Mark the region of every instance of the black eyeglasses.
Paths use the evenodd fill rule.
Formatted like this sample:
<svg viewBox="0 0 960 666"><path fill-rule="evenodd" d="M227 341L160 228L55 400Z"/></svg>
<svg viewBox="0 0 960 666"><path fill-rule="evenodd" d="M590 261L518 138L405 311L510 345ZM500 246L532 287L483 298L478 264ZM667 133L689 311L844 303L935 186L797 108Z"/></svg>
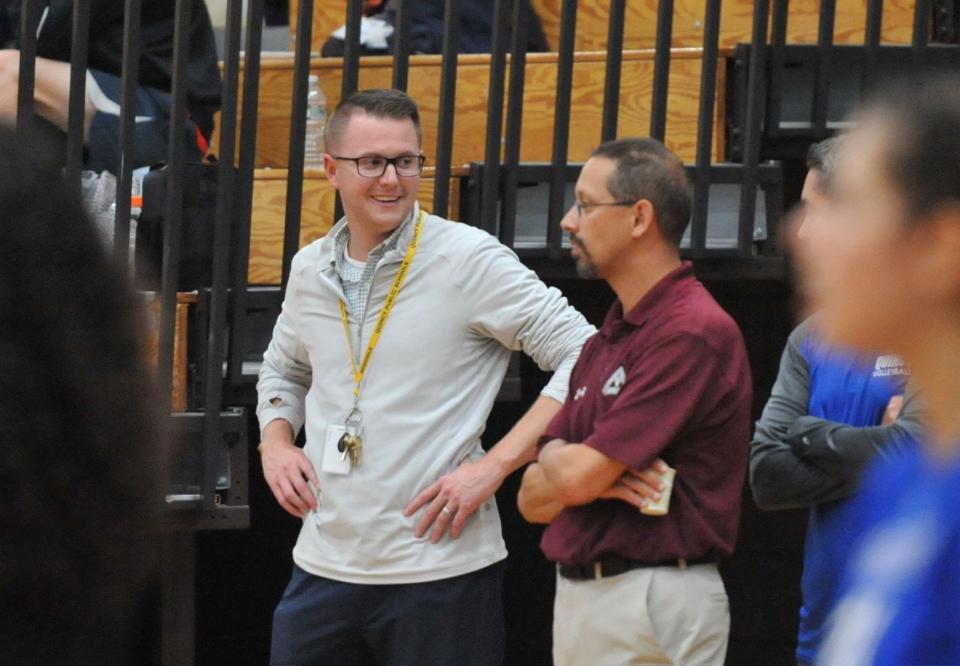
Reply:
<svg viewBox="0 0 960 666"><path fill-rule="evenodd" d="M594 207L607 206L633 206L637 201L616 201L618 202L590 203L575 202L575 207L577 211L578 217L582 217L584 215L584 211Z"/></svg>
<svg viewBox="0 0 960 666"><path fill-rule="evenodd" d="M378 156L348 157L332 155L334 159L355 162L358 174L363 177L378 178L384 175L388 166L393 164L398 176L405 177L411 177L420 175L426 158L421 155L402 155L392 158Z"/></svg>

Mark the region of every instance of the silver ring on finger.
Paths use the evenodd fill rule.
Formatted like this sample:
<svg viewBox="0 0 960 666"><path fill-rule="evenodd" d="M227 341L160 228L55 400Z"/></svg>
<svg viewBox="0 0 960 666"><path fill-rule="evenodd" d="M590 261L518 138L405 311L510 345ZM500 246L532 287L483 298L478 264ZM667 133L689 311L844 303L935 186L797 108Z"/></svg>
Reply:
<svg viewBox="0 0 960 666"><path fill-rule="evenodd" d="M447 514L452 514L453 512L450 508L449 506L444 506L441 511Z"/></svg>

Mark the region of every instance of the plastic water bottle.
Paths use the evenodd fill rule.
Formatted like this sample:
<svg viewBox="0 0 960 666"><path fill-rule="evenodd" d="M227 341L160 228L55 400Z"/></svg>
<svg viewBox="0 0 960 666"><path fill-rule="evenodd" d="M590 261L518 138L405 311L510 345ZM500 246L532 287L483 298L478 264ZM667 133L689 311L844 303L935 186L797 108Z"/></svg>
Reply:
<svg viewBox="0 0 960 666"><path fill-rule="evenodd" d="M323 169L324 144L324 134L326 118L326 99L318 84L318 77L310 74L307 101L306 128L305 139L304 168Z"/></svg>

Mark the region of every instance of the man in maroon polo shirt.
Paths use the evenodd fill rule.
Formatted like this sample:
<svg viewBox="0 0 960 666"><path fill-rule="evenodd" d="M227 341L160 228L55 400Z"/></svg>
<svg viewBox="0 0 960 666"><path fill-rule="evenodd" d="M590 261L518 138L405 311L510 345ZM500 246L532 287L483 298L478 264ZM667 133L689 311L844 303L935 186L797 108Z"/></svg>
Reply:
<svg viewBox="0 0 960 666"><path fill-rule="evenodd" d="M691 212L689 185L681 161L659 142L651 139L623 139L601 144L584 166L576 186L577 204L566 214L561 227L570 234L580 276L605 278L618 296L599 332L587 343L573 372L567 401L546 431L538 461L526 469L519 497L520 512L531 522L548 523L541 545L545 555L559 564L554 625L554 661L557 666L588 664L677 664L688 666L724 664L729 626L729 605L716 563L734 550L750 437L751 382L744 342L736 325L695 278L690 264L679 259L679 244ZM675 472L668 509L664 515L646 515L669 489L660 480L669 465Z"/></svg>

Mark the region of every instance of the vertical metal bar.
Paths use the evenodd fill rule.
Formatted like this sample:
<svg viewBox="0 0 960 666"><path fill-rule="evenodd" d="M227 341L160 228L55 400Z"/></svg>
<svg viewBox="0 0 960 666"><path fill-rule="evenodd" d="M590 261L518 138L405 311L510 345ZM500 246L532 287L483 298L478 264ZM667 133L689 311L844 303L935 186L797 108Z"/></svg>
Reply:
<svg viewBox="0 0 960 666"><path fill-rule="evenodd" d="M158 385L162 402L169 409L171 393L176 306L181 248L181 237L185 150L186 97L188 80L189 44L192 0L176 0L170 123L168 155L166 170L166 195L163 257L161 275L160 314L160 329L158 355Z"/></svg>
<svg viewBox="0 0 960 666"><path fill-rule="evenodd" d="M394 55L392 75L392 88L406 92L408 84L410 39L410 20L411 12L407 4L408 0L399 0L397 8L395 32Z"/></svg>
<svg viewBox="0 0 960 666"><path fill-rule="evenodd" d="M744 175L741 191L738 236L738 247L745 256L752 246L756 203L757 170L760 150L765 74L766 42L769 8L769 0L754 0L754 13L747 86L747 106L744 133Z"/></svg>
<svg viewBox="0 0 960 666"><path fill-rule="evenodd" d="M789 0L774 0L774 4L770 74L770 82L766 121L765 125L767 133L774 133L780 129L783 92L782 82L785 59L785 49L787 34L789 7Z"/></svg>
<svg viewBox="0 0 960 666"><path fill-rule="evenodd" d="M818 34L817 59L816 63L812 105L812 124L815 135L819 137L825 136L829 103L834 26L835 20L836 0L821 0L820 7Z"/></svg>
<svg viewBox="0 0 960 666"><path fill-rule="evenodd" d="M513 32L512 36L509 85L504 154L504 179L499 234L501 242L512 248L515 241L518 179L517 168L520 156L523 100L524 92L528 21L528 14L524 2L516 0L513 7L512 18Z"/></svg>
<svg viewBox="0 0 960 666"><path fill-rule="evenodd" d="M68 109L67 148L65 170L65 179L69 187L79 190L80 176L83 159L87 55L89 39L89 20L90 0L74 0L72 23L69 96Z"/></svg>
<svg viewBox="0 0 960 666"><path fill-rule="evenodd" d="M480 227L492 234L496 234L497 218L497 207L500 179L501 140L503 125L503 111L505 72L505 58L508 3L512 0L494 0L493 23L487 104L488 109L483 177L481 188L481 204Z"/></svg>
<svg viewBox="0 0 960 666"><path fill-rule="evenodd" d="M931 11L930 0L916 0L915 9L912 43L912 69L915 74L920 71L925 62L930 29Z"/></svg>
<svg viewBox="0 0 960 666"><path fill-rule="evenodd" d="M546 238L549 258L555 260L561 257L562 234L559 224L564 213L566 184L565 179L565 169L567 162L572 81L573 75L576 24L577 0L563 0L559 44L554 127L548 212L548 222Z"/></svg>
<svg viewBox="0 0 960 666"><path fill-rule="evenodd" d="M657 33L654 66L654 76L651 107L650 136L661 141L665 139L668 99L669 75L672 39L672 24L674 5L673 0L660 0L658 10Z"/></svg>
<svg viewBox="0 0 960 666"><path fill-rule="evenodd" d="M706 248L707 222L713 137L713 119L716 85L721 0L707 0L704 24L703 58L701 75L697 143L694 200L691 234L693 256L701 256Z"/></svg>
<svg viewBox="0 0 960 666"><path fill-rule="evenodd" d="M882 31L883 0L868 0L865 32L864 63L862 73L861 90L864 94L873 83L876 76L878 54Z"/></svg>
<svg viewBox="0 0 960 666"><path fill-rule="evenodd" d="M242 370L245 341L248 266L249 262L250 228L256 148L259 87L259 78L264 8L264 0L248 0L247 17L247 29L244 62L244 80L238 175L237 204L234 217L236 225L233 247L234 262L231 313L228 376L231 386L239 386L243 381Z"/></svg>
<svg viewBox="0 0 960 666"><path fill-rule="evenodd" d="M32 128L34 121L34 104L35 70L37 46L37 37L36 33L40 15L39 4L33 0L22 0L21 5L19 50L20 60L19 59L17 114L17 129L21 134Z"/></svg>
<svg viewBox="0 0 960 666"><path fill-rule="evenodd" d="M612 0L610 7L610 13L608 26L607 55L605 78L603 116L601 131L601 141L613 140L617 135L620 81L621 77L624 35L625 9L625 0Z"/></svg>
<svg viewBox="0 0 960 666"><path fill-rule="evenodd" d="M180 256L185 152L185 133L191 15L191 0L177 0L175 5L170 126L166 175L167 199L165 209L164 245L161 276L160 313L160 327L157 374L161 403L168 412L170 407L177 293ZM183 565L164 577L162 604L161 663L191 666L194 662L195 630L192 583L194 575L192 533L182 532L168 535L168 539L179 540L180 554L173 557Z"/></svg>
<svg viewBox="0 0 960 666"><path fill-rule="evenodd" d="M134 135L136 108L136 99L139 71L140 50L141 0L125 0L124 13L123 66L121 77L121 98L119 128L119 147L116 201L114 227L114 255L119 265L126 265L129 250L131 193L132 187L132 174L134 159Z"/></svg>
<svg viewBox="0 0 960 666"><path fill-rule="evenodd" d="M359 73L360 37L360 25L362 16L363 0L348 0L347 6L346 29L343 62L343 73L341 98L345 98L349 94L357 90Z"/></svg>
<svg viewBox="0 0 960 666"><path fill-rule="evenodd" d="M433 214L448 217L451 163L455 108L455 102L459 43L460 13L458 0L445 0L441 80L438 126L435 183L433 206Z"/></svg>
<svg viewBox="0 0 960 666"><path fill-rule="evenodd" d="M363 0L347 0L347 9L342 77L341 100L346 98L349 94L357 90L359 73L360 33L360 25L362 17ZM338 191L335 196L334 215L334 222L343 216L342 204Z"/></svg>
<svg viewBox="0 0 960 666"><path fill-rule="evenodd" d="M291 131L288 152L288 167L282 266L282 288L285 292L293 257L299 249L304 165L304 140L305 140L309 67L310 67L313 0L300 0L296 35L293 86L291 106Z"/></svg>
<svg viewBox="0 0 960 666"><path fill-rule="evenodd" d="M237 100L240 42L243 0L229 0L225 30L223 87L221 117L221 149L218 167L217 194L215 215L213 261L205 375L204 452L203 479L202 491L205 511L213 511L216 506L216 481L220 447L222 447L220 414L221 406L227 296L228 269L230 253L231 220L233 212L234 190L234 165L237 117Z"/></svg>

